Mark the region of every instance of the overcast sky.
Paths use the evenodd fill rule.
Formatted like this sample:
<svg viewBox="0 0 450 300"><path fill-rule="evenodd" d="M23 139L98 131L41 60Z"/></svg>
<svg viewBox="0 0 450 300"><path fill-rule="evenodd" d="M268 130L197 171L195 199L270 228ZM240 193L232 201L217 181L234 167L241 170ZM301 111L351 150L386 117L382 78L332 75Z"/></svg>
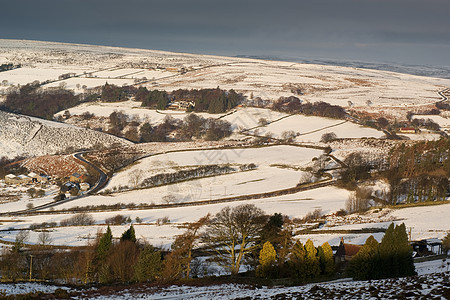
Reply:
<svg viewBox="0 0 450 300"><path fill-rule="evenodd" d="M391 62L426 65L450 66L450 0L238 0L123 0L0 0L2 15L0 19L0 38L41 40L117 46L184 52L226 55L259 55L314 59L344 59L374 62Z"/></svg>

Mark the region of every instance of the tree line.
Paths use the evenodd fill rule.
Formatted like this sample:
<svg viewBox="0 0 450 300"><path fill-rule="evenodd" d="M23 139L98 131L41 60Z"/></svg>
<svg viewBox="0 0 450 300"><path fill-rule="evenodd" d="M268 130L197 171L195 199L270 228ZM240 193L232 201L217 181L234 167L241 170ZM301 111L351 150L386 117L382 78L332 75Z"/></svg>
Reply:
<svg viewBox="0 0 450 300"><path fill-rule="evenodd" d="M340 106L336 105L332 105L326 102L304 103L298 98L294 96L289 97L282 97L280 98L272 104L272 109L276 111L291 113L298 113L311 116L315 116L332 118L337 119L344 119L347 115L345 109Z"/></svg>
<svg viewBox="0 0 450 300"><path fill-rule="evenodd" d="M352 259L346 273L355 279L364 280L401 277L416 275L412 254L412 248L408 241L405 224L398 225L394 226L392 222L386 231L381 243L378 243L374 237L370 236L366 241L364 245Z"/></svg>
<svg viewBox="0 0 450 300"><path fill-rule="evenodd" d="M18 68L19 68L22 66L19 64L16 65L12 63L5 63L0 65L0 72L12 70Z"/></svg>
<svg viewBox="0 0 450 300"><path fill-rule="evenodd" d="M81 103L79 96L75 96L73 92L65 89L52 89L42 90L38 89L40 85L37 83L33 83L21 87L18 91L14 91L8 94L5 101L1 104L0 109L11 112L52 120L54 114L60 111L77 105Z"/></svg>
<svg viewBox="0 0 450 300"><path fill-rule="evenodd" d="M437 141L418 142L410 145L401 144L391 149L388 159L388 168L382 173L389 183L391 192L389 200L391 204L395 204L399 202L417 202L443 200L449 195L450 190L448 178L450 177L450 162L448 149L450 149L450 139L446 138L442 138Z"/></svg>
<svg viewBox="0 0 450 300"><path fill-rule="evenodd" d="M142 124L138 121L134 120L130 120L130 117L124 113L115 111L109 115L110 126L108 133L125 138L134 142L155 142L178 141L186 141L194 139L202 139L212 141L220 140L231 135L232 131L231 125L228 121L212 118L204 118L193 113L188 114L183 120L174 119L172 116L166 116L162 122L154 126L148 122Z"/></svg>
<svg viewBox="0 0 450 300"><path fill-rule="evenodd" d="M155 107L158 109L165 109L170 102L181 101L194 103L187 107L187 111L215 113L222 113L236 106L244 100L244 96L235 92L233 89L227 91L219 88L211 89L190 89L192 90L184 89L180 89L170 92L155 90L148 90L144 87L140 87L136 93L134 100L142 102L142 106L147 107Z"/></svg>
<svg viewBox="0 0 450 300"><path fill-rule="evenodd" d="M338 183L342 187L355 191L351 206L357 211L369 209L368 201L374 199L371 190L360 185L369 180L383 180L389 185L389 189L375 201L388 205L395 205L401 203L416 203L430 201L444 201L450 194L450 161L449 156L450 138L442 138L436 141L423 141L408 145L404 143L398 144L390 150L388 155L374 161L358 153L352 153L343 160L345 167L339 170L340 178Z"/></svg>
<svg viewBox="0 0 450 300"><path fill-rule="evenodd" d="M316 248L311 240L307 240L305 244L294 240L292 221L287 217L280 214L266 215L262 210L251 204L244 204L232 208L227 206L213 216L208 215L193 223L188 224L184 232L176 236L169 250L158 249L137 237L133 224L119 238L114 238L109 226L86 246L60 250L51 246L52 241L49 233L44 230L39 234L38 245L26 245L28 235L27 231L20 231L12 248L3 250L0 265L1 274L4 279L15 280L30 278L79 284L98 283L115 283L154 282L167 283L210 275L208 268L212 265L219 266L233 277L247 268L247 276L264 279L286 278L295 283L308 282L333 278L336 271L332 248L327 242ZM408 244L404 224L396 227L392 224L379 245L372 237L367 240L366 244L356 256L351 260L348 272L356 278L381 278L414 274L411 256L411 248ZM68 218L65 222L69 226L73 224L91 224L92 220L85 216Z"/></svg>

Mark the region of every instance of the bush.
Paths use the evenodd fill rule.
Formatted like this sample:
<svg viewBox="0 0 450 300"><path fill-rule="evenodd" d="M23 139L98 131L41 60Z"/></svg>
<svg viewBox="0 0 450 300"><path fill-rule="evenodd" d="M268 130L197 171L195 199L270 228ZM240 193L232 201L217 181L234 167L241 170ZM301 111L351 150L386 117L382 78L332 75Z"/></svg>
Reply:
<svg viewBox="0 0 450 300"><path fill-rule="evenodd" d="M164 216L166 217L159 218L157 219L156 223L158 226L163 225L171 222L170 221L170 220L168 216Z"/></svg>
<svg viewBox="0 0 450 300"><path fill-rule="evenodd" d="M337 139L337 135L333 132L331 132L323 134L320 141L324 143L328 143L333 141Z"/></svg>
<svg viewBox="0 0 450 300"><path fill-rule="evenodd" d="M314 221L320 219L323 215L322 209L318 208L313 211L308 213L307 214L303 219L303 222L307 222Z"/></svg>
<svg viewBox="0 0 450 300"><path fill-rule="evenodd" d="M105 219L105 223L109 225L121 225L127 223L127 217L126 217L122 215L118 214L114 216L109 218Z"/></svg>
<svg viewBox="0 0 450 300"><path fill-rule="evenodd" d="M80 213L68 218L60 221L60 226L82 226L93 225L95 222L94 218L90 215L86 213Z"/></svg>

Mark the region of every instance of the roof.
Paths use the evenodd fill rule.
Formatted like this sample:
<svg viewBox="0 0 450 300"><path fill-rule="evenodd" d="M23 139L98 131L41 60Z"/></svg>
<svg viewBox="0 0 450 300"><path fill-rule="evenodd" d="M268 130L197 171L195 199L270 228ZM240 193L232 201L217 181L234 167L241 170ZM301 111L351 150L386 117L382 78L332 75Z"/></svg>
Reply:
<svg viewBox="0 0 450 300"><path fill-rule="evenodd" d="M7 178L13 179L17 177L16 176L12 174L8 174L4 177Z"/></svg>
<svg viewBox="0 0 450 300"><path fill-rule="evenodd" d="M18 175L17 177L21 179L26 179L31 178L25 175Z"/></svg>
<svg viewBox="0 0 450 300"><path fill-rule="evenodd" d="M39 175L33 172L30 172L28 175L29 177L34 178L38 176Z"/></svg>
<svg viewBox="0 0 450 300"><path fill-rule="evenodd" d="M436 238L432 238L424 240L427 244L432 245L438 245L442 244L442 241L440 239Z"/></svg>
<svg viewBox="0 0 450 300"><path fill-rule="evenodd" d="M344 242L345 255L348 256L353 256L357 254L357 253L362 247L361 245L349 244L345 244Z"/></svg>

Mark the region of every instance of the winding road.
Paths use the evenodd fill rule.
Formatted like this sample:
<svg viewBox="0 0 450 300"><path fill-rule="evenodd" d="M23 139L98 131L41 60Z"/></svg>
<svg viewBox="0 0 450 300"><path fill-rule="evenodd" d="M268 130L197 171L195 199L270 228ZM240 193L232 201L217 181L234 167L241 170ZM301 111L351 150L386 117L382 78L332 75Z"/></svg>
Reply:
<svg viewBox="0 0 450 300"><path fill-rule="evenodd" d="M94 169L99 173L99 178L94 186L87 191L81 195L53 202L48 203L29 209L17 211L12 212L0 213L0 215L17 215L33 213L37 212L41 210L46 209L53 207L75 200L86 197L97 192L105 186L108 181L108 177L106 173L105 173L99 168L81 156L89 151L85 151L77 153L73 154L74 157L84 163L90 166Z"/></svg>

